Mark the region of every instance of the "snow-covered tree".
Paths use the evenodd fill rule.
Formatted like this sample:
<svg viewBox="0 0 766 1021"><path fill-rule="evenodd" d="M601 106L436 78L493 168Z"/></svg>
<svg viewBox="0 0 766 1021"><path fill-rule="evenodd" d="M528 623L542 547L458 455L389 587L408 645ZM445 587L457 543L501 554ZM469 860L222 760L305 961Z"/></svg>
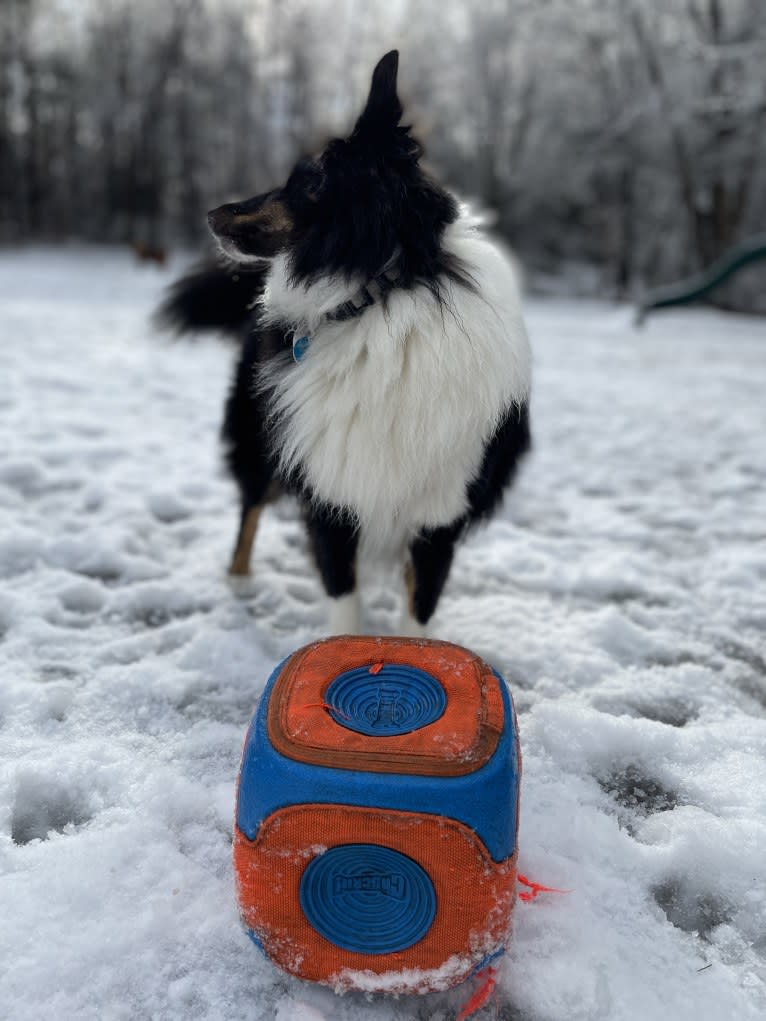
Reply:
<svg viewBox="0 0 766 1021"><path fill-rule="evenodd" d="M160 243L203 236L206 207L279 184L297 154L315 150L329 134L352 123L376 58L394 45L402 51L400 82L408 111L437 169L456 189L494 211L497 226L532 266L551 271L572 260L592 264L602 292L626 295L650 282L667 281L709 263L742 238L766 228L766 4L761 0L546 0L377 0L363 5L350 0L167 0L5 0L0 7L0 238L79 236Z"/></svg>

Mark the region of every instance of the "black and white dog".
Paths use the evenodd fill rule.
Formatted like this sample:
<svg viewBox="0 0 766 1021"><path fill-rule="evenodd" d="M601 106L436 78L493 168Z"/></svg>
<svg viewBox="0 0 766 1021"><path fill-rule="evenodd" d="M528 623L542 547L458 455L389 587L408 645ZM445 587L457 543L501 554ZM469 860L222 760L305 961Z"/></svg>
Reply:
<svg viewBox="0 0 766 1021"><path fill-rule="evenodd" d="M455 545L470 525L492 514L530 443L528 416L530 357L513 266L457 202L420 167L421 146L404 125L396 84L398 53L384 55L374 71L368 100L349 138L331 140L320 155L299 161L282 187L240 203L224 205L208 214L209 226L226 258L222 265L199 269L175 284L161 312L163 320L181 329L215 326L234 330L244 344L227 405L223 430L229 465L241 491L242 516L230 572L247 574L261 507L277 487L297 493L303 507L314 556L331 605L329 625L332 633L353 633L360 627L355 565L359 543L402 552L409 596L401 633L420 634L434 611L448 575Z"/></svg>

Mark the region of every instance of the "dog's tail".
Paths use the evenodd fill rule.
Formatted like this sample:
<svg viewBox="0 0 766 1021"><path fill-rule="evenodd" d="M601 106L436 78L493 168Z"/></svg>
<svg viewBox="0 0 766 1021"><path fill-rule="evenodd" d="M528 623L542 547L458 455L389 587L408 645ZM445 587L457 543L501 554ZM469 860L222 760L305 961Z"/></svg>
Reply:
<svg viewBox="0 0 766 1021"><path fill-rule="evenodd" d="M204 330L219 330L240 338L246 325L252 316L254 307L263 290L267 266L259 264L245 267L240 265L203 262L170 285L163 301L154 314L154 321L159 328L171 330L179 334Z"/></svg>

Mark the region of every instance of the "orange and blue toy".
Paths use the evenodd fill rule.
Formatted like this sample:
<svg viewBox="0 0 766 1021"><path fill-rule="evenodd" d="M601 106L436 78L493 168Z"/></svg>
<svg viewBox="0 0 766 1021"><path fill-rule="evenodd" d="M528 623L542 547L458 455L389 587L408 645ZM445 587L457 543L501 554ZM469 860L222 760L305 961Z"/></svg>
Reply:
<svg viewBox="0 0 766 1021"><path fill-rule="evenodd" d="M239 778L234 839L234 861L241 918L250 936L268 958L290 974L344 990L352 988L397 993L421 993L448 988L483 970L509 941L516 877L520 753L513 705L504 680L475 654L449 643L392 638L340 637L312 644L291 655L272 673L246 738Z"/></svg>

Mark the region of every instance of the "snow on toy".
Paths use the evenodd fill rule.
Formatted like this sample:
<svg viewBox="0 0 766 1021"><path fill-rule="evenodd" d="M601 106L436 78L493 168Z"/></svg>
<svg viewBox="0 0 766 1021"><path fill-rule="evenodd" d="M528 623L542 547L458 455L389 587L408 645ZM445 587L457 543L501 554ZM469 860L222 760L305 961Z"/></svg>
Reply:
<svg viewBox="0 0 766 1021"><path fill-rule="evenodd" d="M448 988L479 972L502 951L508 939L515 896L520 758L514 709L504 681L470 651L448 643L390 638L342 637L311 644L290 656L272 673L247 735L240 772L234 838L234 858L240 914L250 936L271 961L293 975L343 989L420 993Z"/></svg>

